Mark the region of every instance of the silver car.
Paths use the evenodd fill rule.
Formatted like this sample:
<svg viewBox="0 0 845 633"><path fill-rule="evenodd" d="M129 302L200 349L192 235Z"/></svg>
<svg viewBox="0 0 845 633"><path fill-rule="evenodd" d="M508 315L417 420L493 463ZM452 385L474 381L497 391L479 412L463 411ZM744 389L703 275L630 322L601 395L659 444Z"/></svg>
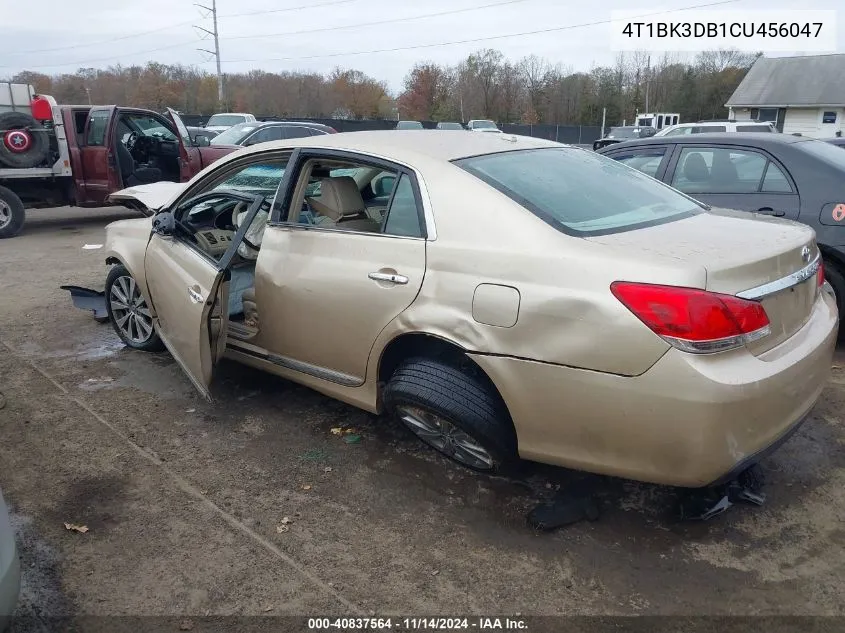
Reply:
<svg viewBox="0 0 845 633"><path fill-rule="evenodd" d="M0 492L0 631L4 631L10 623L11 617L17 604L20 585L20 565L14 535L2 494Z"/></svg>

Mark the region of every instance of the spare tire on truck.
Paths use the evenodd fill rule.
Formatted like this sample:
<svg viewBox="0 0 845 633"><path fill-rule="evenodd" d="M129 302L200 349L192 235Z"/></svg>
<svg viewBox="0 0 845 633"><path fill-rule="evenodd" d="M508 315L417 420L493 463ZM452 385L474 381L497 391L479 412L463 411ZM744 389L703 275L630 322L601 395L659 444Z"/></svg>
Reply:
<svg viewBox="0 0 845 633"><path fill-rule="evenodd" d="M12 191L4 187L0 186L0 239L13 237L20 231L23 226L25 218L25 212L23 203L17 195Z"/></svg>
<svg viewBox="0 0 845 633"><path fill-rule="evenodd" d="M28 168L37 166L48 157L50 149L49 134L32 116L23 112L5 112L0 115L0 166L15 168Z"/></svg>

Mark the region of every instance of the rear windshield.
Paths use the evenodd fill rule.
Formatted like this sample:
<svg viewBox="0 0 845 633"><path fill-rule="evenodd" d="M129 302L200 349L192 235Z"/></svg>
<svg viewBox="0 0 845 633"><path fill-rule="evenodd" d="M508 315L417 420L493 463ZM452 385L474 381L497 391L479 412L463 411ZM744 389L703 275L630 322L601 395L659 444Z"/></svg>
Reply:
<svg viewBox="0 0 845 633"><path fill-rule="evenodd" d="M609 132L608 135L609 138L633 138L637 136L635 131L639 128L631 127L612 127Z"/></svg>
<svg viewBox="0 0 845 633"><path fill-rule="evenodd" d="M247 134L257 128L259 124L251 123L241 123L231 127L214 137L211 141L211 145L232 145L239 144Z"/></svg>
<svg viewBox="0 0 845 633"><path fill-rule="evenodd" d="M574 148L548 148L497 153L456 160L456 164L506 195L553 226L569 234L592 235L630 230L681 219L702 211L702 207L686 196L630 167L596 153Z"/></svg>
<svg viewBox="0 0 845 633"><path fill-rule="evenodd" d="M213 115L206 124L208 126L229 126L244 122L246 117L242 115Z"/></svg>
<svg viewBox="0 0 845 633"><path fill-rule="evenodd" d="M773 132L772 127L768 125L736 125L736 132L755 132L769 133Z"/></svg>
<svg viewBox="0 0 845 633"><path fill-rule="evenodd" d="M830 143L818 140L808 140L795 144L801 149L829 164L840 169L845 170L845 153L842 148Z"/></svg>
<svg viewBox="0 0 845 633"><path fill-rule="evenodd" d="M496 128L495 122L488 120L475 120L473 123L473 128L480 129L491 129Z"/></svg>

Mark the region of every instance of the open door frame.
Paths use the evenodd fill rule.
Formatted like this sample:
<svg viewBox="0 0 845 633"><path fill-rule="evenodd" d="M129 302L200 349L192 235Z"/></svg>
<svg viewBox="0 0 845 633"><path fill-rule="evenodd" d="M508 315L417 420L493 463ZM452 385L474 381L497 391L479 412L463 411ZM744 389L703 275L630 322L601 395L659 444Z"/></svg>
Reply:
<svg viewBox="0 0 845 633"><path fill-rule="evenodd" d="M165 345L196 387L206 399L211 400L209 389L215 364L223 356L228 328L228 285L231 262L246 232L262 205L271 202L263 197L230 190L218 190L199 195L182 203L177 211L196 205L206 199L219 198L224 195L250 203L245 220L240 226L227 250L216 263L179 237L174 229L177 223L176 214L166 210L155 215L153 231L145 254L145 273L151 301L155 312L154 327Z"/></svg>

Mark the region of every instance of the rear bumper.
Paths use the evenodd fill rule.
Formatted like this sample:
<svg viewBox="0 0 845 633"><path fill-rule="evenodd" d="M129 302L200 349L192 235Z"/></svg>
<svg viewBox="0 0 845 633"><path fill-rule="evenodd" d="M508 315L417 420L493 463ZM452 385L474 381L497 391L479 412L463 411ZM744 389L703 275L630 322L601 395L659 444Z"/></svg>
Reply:
<svg viewBox="0 0 845 633"><path fill-rule="evenodd" d="M834 300L822 292L808 321L800 331L775 348L758 357L744 349L712 355L690 355L671 348L648 372L632 378L506 357L473 356L498 387L510 411L517 432L520 456L528 459L637 480L687 487L703 487L751 464L788 437L816 403L828 379L839 324Z"/></svg>

